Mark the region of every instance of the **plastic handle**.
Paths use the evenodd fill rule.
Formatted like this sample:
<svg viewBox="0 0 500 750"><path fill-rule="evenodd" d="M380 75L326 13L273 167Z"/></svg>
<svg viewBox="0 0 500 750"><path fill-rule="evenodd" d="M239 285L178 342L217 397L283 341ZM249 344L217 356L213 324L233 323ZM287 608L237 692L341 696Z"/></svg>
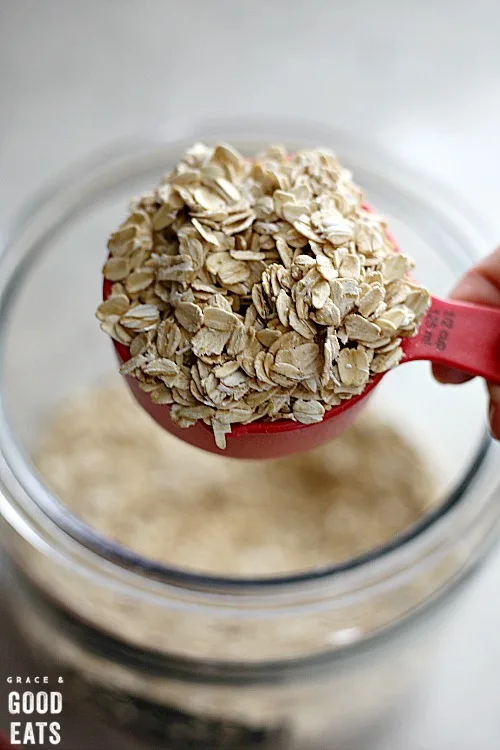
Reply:
<svg viewBox="0 0 500 750"><path fill-rule="evenodd" d="M404 346L405 352L404 361L427 360L454 368L472 375L484 377L489 382L500 384L500 308L496 308L462 302L433 298L431 306L423 320L416 336L406 340Z"/></svg>

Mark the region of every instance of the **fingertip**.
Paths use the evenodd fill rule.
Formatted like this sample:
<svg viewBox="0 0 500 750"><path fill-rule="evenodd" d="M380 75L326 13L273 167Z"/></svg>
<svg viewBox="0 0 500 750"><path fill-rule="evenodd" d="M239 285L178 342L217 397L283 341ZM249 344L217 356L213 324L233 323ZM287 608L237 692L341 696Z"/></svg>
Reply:
<svg viewBox="0 0 500 750"><path fill-rule="evenodd" d="M458 282L450 296L454 299L478 304L493 305L495 306L500 305L500 246L491 254L484 258L467 272Z"/></svg>

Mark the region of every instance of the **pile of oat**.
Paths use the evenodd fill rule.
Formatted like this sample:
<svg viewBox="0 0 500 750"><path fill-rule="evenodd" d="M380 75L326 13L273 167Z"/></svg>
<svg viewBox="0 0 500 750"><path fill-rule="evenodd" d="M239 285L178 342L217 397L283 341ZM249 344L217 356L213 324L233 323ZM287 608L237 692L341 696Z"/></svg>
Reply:
<svg viewBox="0 0 500 750"><path fill-rule="evenodd" d="M437 500L429 470L415 450L391 427L368 415L332 444L306 454L273 461L256 462L229 460L195 449L161 430L138 406L122 383L77 396L56 416L34 460L48 485L76 515L107 537L164 564L211 573L247 576L287 573L339 562L377 547L418 520Z"/></svg>
<svg viewBox="0 0 500 750"><path fill-rule="evenodd" d="M429 293L407 277L412 261L397 251L387 233L384 219L364 208L362 192L329 150L302 150L290 155L281 147L274 147L250 161L226 144L215 147L195 144L155 191L145 194L132 205L130 215L108 241L110 254L102 272L112 284L109 298L100 305L97 314L106 333L129 348L131 357L122 367L122 373L134 376L156 404L172 404L171 417L180 427L189 427L199 419L212 426L218 447L225 448L225 436L233 424L262 419L292 419L306 424L321 421L326 411L364 390L371 376L396 366L402 357L401 338L413 335L429 304Z"/></svg>

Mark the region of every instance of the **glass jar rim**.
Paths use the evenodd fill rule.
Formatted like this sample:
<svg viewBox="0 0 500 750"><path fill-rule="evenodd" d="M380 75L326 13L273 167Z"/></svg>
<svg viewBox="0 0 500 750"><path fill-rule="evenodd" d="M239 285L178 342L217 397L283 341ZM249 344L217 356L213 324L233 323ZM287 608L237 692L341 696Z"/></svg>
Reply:
<svg viewBox="0 0 500 750"><path fill-rule="evenodd" d="M440 544L451 543L442 529L443 523L463 502L485 463L492 442L486 435L461 481L442 504L422 518L415 526L391 539L387 544L341 563L291 575L249 579L205 575L156 563L102 537L68 511L34 474L10 426L5 409L0 380L0 510L9 523L25 533L31 527L30 540L35 543L34 531L42 537L44 533L55 534L67 554L79 552L74 559L83 564L91 562L104 577L119 572L132 576L143 585L161 584L200 592L238 594L275 595L276 591L295 591L304 584L338 584L342 579L350 589L354 576L370 574L369 579L384 578L388 565L396 570L404 556L422 561L422 549L416 550L415 545L424 545L426 553L439 554L445 552ZM219 137L221 130L249 131L254 137L271 131L301 140L301 133L318 142L325 138L362 157L362 164L382 164L388 181L396 177L402 193L457 238L457 246L470 263L479 256L470 249L486 247L486 231L475 229L484 225L452 192L400 165L391 157L361 140L323 125L318 125L305 120L245 118L169 124L167 137L165 129L119 142L110 147L98 151L66 170L45 189L32 198L13 221L0 255L0 367L4 356L3 341L10 309L26 274L36 260L39 242L37 223L46 223L42 235L45 242L77 214L82 183L89 194L106 174L119 169L120 161L127 156L138 159L141 153L182 142ZM59 203L55 218L46 220L52 206ZM24 254L18 252L18 243L25 246ZM45 552L51 546L44 542Z"/></svg>

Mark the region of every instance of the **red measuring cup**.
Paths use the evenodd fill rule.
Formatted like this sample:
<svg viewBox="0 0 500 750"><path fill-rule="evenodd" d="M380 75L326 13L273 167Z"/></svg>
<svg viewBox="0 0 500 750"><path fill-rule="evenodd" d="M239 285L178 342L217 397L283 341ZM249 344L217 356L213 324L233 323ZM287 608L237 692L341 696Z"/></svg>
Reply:
<svg viewBox="0 0 500 750"><path fill-rule="evenodd" d="M353 421L366 404L377 385L387 372L374 377L361 394L328 411L321 422L307 425L289 420L272 422L258 421L247 425L235 424L227 436L227 447L222 451L216 446L211 428L200 421L190 428L181 428L170 419L170 406L154 404L147 393L141 390L137 380L130 376L124 376L131 391L138 402L160 426L180 439L203 450L229 457L254 459L275 458L315 448L339 436ZM418 360L424 360L449 366L475 376L480 376L491 382L500 384L500 309L433 297L431 306L424 318L418 332L414 337L403 339L404 356L400 364ZM130 357L129 348L113 340L119 363L126 362ZM111 283L104 281L104 300L109 295Z"/></svg>
<svg viewBox="0 0 500 750"><path fill-rule="evenodd" d="M137 380L130 376L124 376L131 391L138 402L161 427L187 443L209 452L229 457L251 459L276 458L313 449L339 436L355 419L367 403L374 389L387 373L383 373L373 377L361 395L356 396L327 411L322 421L308 425L285 419L274 422L262 420L245 425L233 424L231 433L226 434L227 445L224 451L217 447L210 427L201 421L189 428L181 428L170 419L170 406L154 404L147 393L141 390ZM404 338L401 345L405 353L400 364L420 360L424 360L449 366L475 376L481 376L490 382L500 384L500 309L491 307L447 300L432 297L431 305L414 337ZM130 359L129 350L125 345L112 341L120 364ZM107 298L111 290L111 282L104 280L103 299ZM398 253L398 245L391 233L386 232ZM374 211L371 205L363 203L364 210Z"/></svg>

